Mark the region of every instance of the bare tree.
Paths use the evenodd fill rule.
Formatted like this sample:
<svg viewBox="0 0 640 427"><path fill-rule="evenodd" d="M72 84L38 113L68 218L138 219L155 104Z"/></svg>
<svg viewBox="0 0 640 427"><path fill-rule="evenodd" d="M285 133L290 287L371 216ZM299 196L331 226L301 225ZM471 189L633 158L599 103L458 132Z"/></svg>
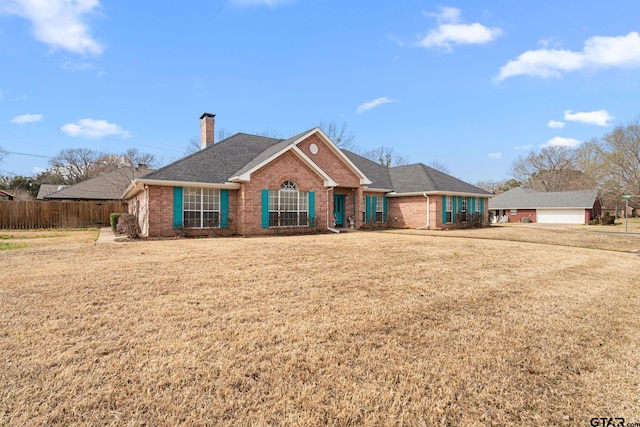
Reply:
<svg viewBox="0 0 640 427"><path fill-rule="evenodd" d="M96 175L98 169L96 163L103 155L96 151L85 148L73 148L69 149L65 149L49 160L52 174L57 177L60 182L67 184L75 184Z"/></svg>
<svg viewBox="0 0 640 427"><path fill-rule="evenodd" d="M448 167L442 163L436 160L433 160L426 165L430 167L446 174L450 174L450 171Z"/></svg>
<svg viewBox="0 0 640 427"><path fill-rule="evenodd" d="M610 179L618 185L621 191L640 196L640 118L623 126L618 126L611 132L603 137L600 146L602 150L603 164L608 173Z"/></svg>
<svg viewBox="0 0 640 427"><path fill-rule="evenodd" d="M335 121L324 122L326 121L320 121L317 125L334 144L343 149L356 152L357 148L355 141L355 136L349 128L346 122L338 123Z"/></svg>
<svg viewBox="0 0 640 427"><path fill-rule="evenodd" d="M148 153L141 153L136 148L131 148L120 154L102 153L86 148L75 148L71 149L65 149L52 158L49 162L51 166L49 173L53 180L64 184L71 185L113 170L124 169L134 169L142 165L149 167L153 167L155 163L155 155Z"/></svg>
<svg viewBox="0 0 640 427"><path fill-rule="evenodd" d="M361 155L388 168L391 167L406 165L409 163L406 157L402 155L395 153L393 148L382 145L374 149L362 152Z"/></svg>
<svg viewBox="0 0 640 427"><path fill-rule="evenodd" d="M1 162L8 153L1 147L0 148L0 160Z"/></svg>
<svg viewBox="0 0 640 427"><path fill-rule="evenodd" d="M567 147L557 146L542 148L540 153L531 152L526 158L521 157L513 163L511 174L514 178L528 187L541 191L563 191L593 188L595 184L584 172L578 169L575 150Z"/></svg>

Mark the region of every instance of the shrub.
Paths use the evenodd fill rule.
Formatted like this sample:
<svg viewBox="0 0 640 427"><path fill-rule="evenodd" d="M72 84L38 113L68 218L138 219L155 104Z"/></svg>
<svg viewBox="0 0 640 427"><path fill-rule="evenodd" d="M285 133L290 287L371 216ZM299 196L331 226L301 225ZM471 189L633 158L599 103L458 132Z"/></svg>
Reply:
<svg viewBox="0 0 640 427"><path fill-rule="evenodd" d="M113 232L116 233L117 231L117 227L118 221L122 213L111 213L110 216L110 224Z"/></svg>
<svg viewBox="0 0 640 427"><path fill-rule="evenodd" d="M139 237L141 230L138 223L136 216L128 213L125 213L120 215L117 225L117 233L126 235L129 239L130 238L134 239Z"/></svg>

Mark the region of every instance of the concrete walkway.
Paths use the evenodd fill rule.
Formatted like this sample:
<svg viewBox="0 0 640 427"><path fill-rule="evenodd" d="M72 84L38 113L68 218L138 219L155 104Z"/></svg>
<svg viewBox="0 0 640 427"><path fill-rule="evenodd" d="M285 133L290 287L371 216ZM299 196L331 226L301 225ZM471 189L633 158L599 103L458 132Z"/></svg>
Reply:
<svg viewBox="0 0 640 427"><path fill-rule="evenodd" d="M114 243L118 240L122 240L124 238L122 237L116 237L111 228L112 227L101 227L99 236L97 240L97 243Z"/></svg>

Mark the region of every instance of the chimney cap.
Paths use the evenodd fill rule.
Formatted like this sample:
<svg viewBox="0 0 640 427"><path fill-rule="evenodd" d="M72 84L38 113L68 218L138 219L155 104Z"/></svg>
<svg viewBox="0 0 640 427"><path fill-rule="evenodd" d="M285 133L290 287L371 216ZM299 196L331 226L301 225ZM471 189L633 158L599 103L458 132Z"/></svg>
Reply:
<svg viewBox="0 0 640 427"><path fill-rule="evenodd" d="M205 118L214 118L215 116L215 114L213 114L205 112L206 113L203 113L200 117L201 120Z"/></svg>

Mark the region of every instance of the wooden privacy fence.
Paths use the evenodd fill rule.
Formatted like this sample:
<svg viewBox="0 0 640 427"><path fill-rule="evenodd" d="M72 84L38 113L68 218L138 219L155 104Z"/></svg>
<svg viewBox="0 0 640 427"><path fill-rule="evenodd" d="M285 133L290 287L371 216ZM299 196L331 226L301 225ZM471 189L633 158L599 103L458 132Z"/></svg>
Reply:
<svg viewBox="0 0 640 427"><path fill-rule="evenodd" d="M69 228L106 226L110 225L110 214L116 212L127 212L127 202L115 201L0 201L0 228L7 229L59 228Z"/></svg>

